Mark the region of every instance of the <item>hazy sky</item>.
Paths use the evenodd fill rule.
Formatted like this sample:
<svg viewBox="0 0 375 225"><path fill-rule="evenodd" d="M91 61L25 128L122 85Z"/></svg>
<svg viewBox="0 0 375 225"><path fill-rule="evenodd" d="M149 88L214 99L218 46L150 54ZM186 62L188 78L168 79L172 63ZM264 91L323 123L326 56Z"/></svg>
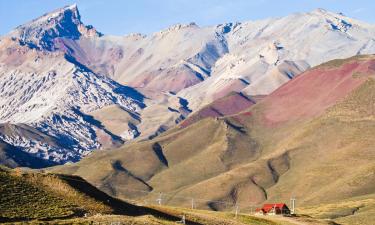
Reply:
<svg viewBox="0 0 375 225"><path fill-rule="evenodd" d="M105 34L112 34L121 35L129 33L138 32L147 34L160 30L177 23L184 23L195 22L201 26L230 22L243 21L282 16L295 12L303 12L310 11L316 8L322 8L336 12L341 12L348 16L356 18L371 23L375 23L375 4L374 0L158 0L48 0L0 0L0 35L5 34L15 27L24 23L45 13L69 4L77 3L83 22L95 26L97 30Z"/></svg>

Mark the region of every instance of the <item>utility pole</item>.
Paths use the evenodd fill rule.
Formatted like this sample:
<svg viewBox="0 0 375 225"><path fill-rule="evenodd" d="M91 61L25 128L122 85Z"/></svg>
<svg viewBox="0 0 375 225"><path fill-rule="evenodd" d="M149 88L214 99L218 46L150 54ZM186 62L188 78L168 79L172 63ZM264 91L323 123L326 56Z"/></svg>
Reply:
<svg viewBox="0 0 375 225"><path fill-rule="evenodd" d="M291 210L291 214L295 214L295 203L296 199L297 198L293 197L289 200L291 201L291 205L292 209Z"/></svg>
<svg viewBox="0 0 375 225"><path fill-rule="evenodd" d="M158 200L157 198L156 200L158 204L158 205L162 205L162 194L160 191L159 196Z"/></svg>
<svg viewBox="0 0 375 225"><path fill-rule="evenodd" d="M194 209L194 198L192 198L191 203L191 208Z"/></svg>
<svg viewBox="0 0 375 225"><path fill-rule="evenodd" d="M235 212L235 218L237 218L238 213L239 209L238 205L236 205Z"/></svg>
<svg viewBox="0 0 375 225"><path fill-rule="evenodd" d="M183 215L182 218L181 222L182 224L186 224L185 215Z"/></svg>

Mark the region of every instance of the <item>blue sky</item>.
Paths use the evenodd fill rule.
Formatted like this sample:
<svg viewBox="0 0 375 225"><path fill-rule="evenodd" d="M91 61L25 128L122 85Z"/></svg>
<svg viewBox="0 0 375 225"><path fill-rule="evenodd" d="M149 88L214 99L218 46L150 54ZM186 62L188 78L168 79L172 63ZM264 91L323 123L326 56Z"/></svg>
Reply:
<svg viewBox="0 0 375 225"><path fill-rule="evenodd" d="M77 3L81 14L82 20L86 25L90 24L96 27L98 31L108 34L121 35L136 32L147 34L163 29L177 23L186 23L195 22L201 26L211 25L228 22L243 21L282 16L295 12L303 12L310 11L316 8L322 8L336 12L341 12L348 16L362 20L371 23L375 23L375 4L373 0L158 0L48 0L0 0L0 35L5 34L15 27L24 23L45 13L69 4Z"/></svg>

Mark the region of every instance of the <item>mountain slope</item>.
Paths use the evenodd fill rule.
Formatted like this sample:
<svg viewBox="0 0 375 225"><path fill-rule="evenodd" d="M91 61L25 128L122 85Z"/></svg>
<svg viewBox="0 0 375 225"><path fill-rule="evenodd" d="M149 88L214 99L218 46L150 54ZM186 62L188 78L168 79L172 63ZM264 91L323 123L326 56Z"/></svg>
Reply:
<svg viewBox="0 0 375 225"><path fill-rule="evenodd" d="M13 146L5 142L1 141L0 142L0 164L12 168L19 167L40 168L51 166L55 165L54 164L42 159L35 157L30 154L26 153L20 149Z"/></svg>
<svg viewBox="0 0 375 225"><path fill-rule="evenodd" d="M374 26L357 21L341 15L319 9L308 13L299 13L281 18L264 20L232 25L231 30L227 35L229 53L217 61L210 78L205 82L185 90L180 94L187 99L201 99L201 94L205 94L207 99L205 103L212 101L221 89L235 80L242 79L249 83L243 87L231 88L232 92L242 90L249 95L261 95L268 94L284 83L308 68L332 59L349 57L356 54L373 53L373 34ZM363 38L367 40L363 42L358 41ZM198 91L205 90L207 94ZM366 27L363 31L361 27Z"/></svg>
<svg viewBox="0 0 375 225"><path fill-rule="evenodd" d="M38 145L43 146L44 151L37 156L58 163L62 163L70 161L76 161L93 150L102 147L112 146L123 142L121 138L106 130L102 125L86 114L92 111L108 105L116 105L128 111L136 114L143 105L142 100L132 96L126 87L104 76L95 74L83 66L69 61L60 53L37 51L24 46L20 46L18 42L10 39L4 39L0 44L0 48L8 50L0 52L0 57L3 63L0 75L1 86L0 91L1 102L0 117L0 122L17 123L24 123L35 128L46 136L50 136L63 144L55 148L47 143L27 143L27 138L20 136L15 137L22 141L18 142L12 138L6 137L6 133L1 134L2 140L22 149L27 152L41 151ZM129 128L130 132L135 128ZM16 59L11 61L12 57Z"/></svg>
<svg viewBox="0 0 375 225"><path fill-rule="evenodd" d="M181 215L186 215L185 223L190 225L211 224L255 224L274 225L274 222L268 220L246 215L242 215L240 220L235 219L232 215L228 215L223 213L216 213L179 208L161 207L152 206L148 207L134 205L111 197L95 188L80 177L55 174L38 173L29 171L11 170L0 166L0 194L1 200L0 222L6 224L12 224L16 223L27 224L41 223L46 224L75 224L110 223L117 222L127 224L175 224L175 222L181 220Z"/></svg>
<svg viewBox="0 0 375 225"><path fill-rule="evenodd" d="M267 201L287 201L292 196L296 196L299 205L309 206L318 203L327 203L362 195L373 194L373 174L374 156L372 147L374 143L374 90L375 59L372 55L332 61L311 69L284 85L244 112L235 115L219 118L206 118L184 128L178 127L170 130L150 141L137 142L105 154L97 152L73 165L58 167L53 170L81 175L108 193L121 197L153 200L158 192L166 193L165 201L169 204L188 205L187 196L197 199L197 207L208 207L214 209L227 209L231 204L246 208ZM92 174L94 165L101 168L100 173ZM119 176L122 174L132 174L132 179ZM143 183L130 181L135 177ZM357 167L348 165L362 165ZM114 164L122 166L117 168Z"/></svg>
<svg viewBox="0 0 375 225"><path fill-rule="evenodd" d="M218 99L203 107L190 116L181 123L181 126L185 127L202 119L209 117L221 117L236 114L246 109L255 104L255 101L251 99L240 93L233 92L228 95Z"/></svg>
<svg viewBox="0 0 375 225"><path fill-rule="evenodd" d="M58 149L46 143L18 142L5 137L3 141L28 153L41 152L36 156L57 164L76 162L94 150L118 147L123 143L154 138L183 120L192 112L198 115L200 110L212 110L203 107L218 99L217 104L225 99L233 92L239 93L236 98L246 105L251 103L238 96L247 96L251 99L257 96L269 94L281 85L311 67L330 59L349 57L358 54L375 53L374 38L375 26L334 13L319 9L311 12L294 14L285 17L240 23L231 23L200 28L196 23L174 25L161 31L148 35L133 34L120 37L104 35L96 31L94 27L83 25L77 6L73 5L56 10L18 27L0 39L0 123L23 124L34 128L46 136L59 141ZM21 135L18 139L25 140Z"/></svg>
<svg viewBox="0 0 375 225"><path fill-rule="evenodd" d="M78 39L82 36L93 36L91 37L101 36L101 34L95 30L92 26L86 26L81 22L80 15L78 10L77 5L74 4L54 11L35 19L28 24L19 26L8 35L14 37L19 37L22 44L26 44L32 48L37 48L42 49L53 50L54 46L54 39L60 37L68 38L73 40Z"/></svg>
<svg viewBox="0 0 375 225"><path fill-rule="evenodd" d="M134 219L137 216L148 215L157 217L164 220L177 220L178 218L172 215L149 208L133 205L111 197L100 191L79 177L54 174L45 174L29 172L13 171L1 166L0 171L0 192L1 200L0 222L18 222L34 220L49 221L59 219L79 218L84 216L88 217L101 214L105 215L111 214L124 215Z"/></svg>
<svg viewBox="0 0 375 225"><path fill-rule="evenodd" d="M202 106L233 91L239 92L243 90L247 95L260 95L269 94L279 86L310 67L335 58L344 58L359 54L373 53L375 48L373 37L375 30L374 25L364 23L342 15L318 9L311 12L294 14L287 17L240 23L234 23L223 24L211 27L200 27L193 23L184 25L179 24L148 36L137 34L121 37L106 36L94 39L82 38L78 40L70 40L62 39L57 46L78 61L95 71L109 75L117 81L137 88L144 93L151 91L168 91L177 92L180 97L188 100L192 109L196 110Z"/></svg>

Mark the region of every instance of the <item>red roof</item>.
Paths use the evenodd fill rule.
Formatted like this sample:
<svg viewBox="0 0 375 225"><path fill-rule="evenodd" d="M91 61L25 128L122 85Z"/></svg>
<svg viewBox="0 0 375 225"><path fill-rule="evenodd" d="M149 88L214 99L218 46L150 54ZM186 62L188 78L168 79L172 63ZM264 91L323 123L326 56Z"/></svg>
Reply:
<svg viewBox="0 0 375 225"><path fill-rule="evenodd" d="M267 213L270 212L275 206L275 209L277 209L281 210L285 207L283 206L287 207L285 203L272 203L268 204L264 204L262 208L263 211Z"/></svg>

